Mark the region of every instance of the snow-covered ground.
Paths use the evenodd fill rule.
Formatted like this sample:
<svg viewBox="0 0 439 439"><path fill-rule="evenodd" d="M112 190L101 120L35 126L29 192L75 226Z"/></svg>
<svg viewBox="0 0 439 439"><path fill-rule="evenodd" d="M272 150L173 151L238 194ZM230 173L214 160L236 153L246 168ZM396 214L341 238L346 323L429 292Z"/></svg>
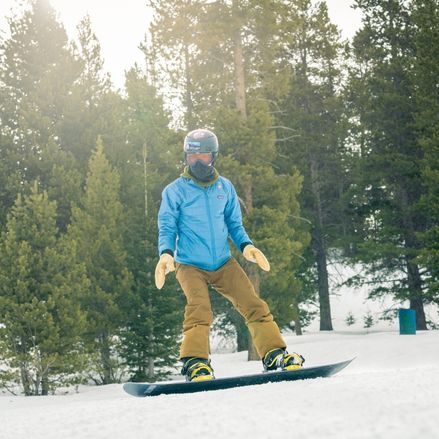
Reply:
<svg viewBox="0 0 439 439"><path fill-rule="evenodd" d="M0 439L144 439L221 439L251 437L255 439L351 439L362 438L409 439L420 438L427 439L439 437L439 331L418 332L415 336L399 335L397 320L391 323L378 320L384 310L397 307L389 298L374 302L367 301L367 288L355 289L344 287L331 296L331 307L335 332L319 334L317 318L300 338L290 333L285 335L290 350L299 352L307 359L306 367L335 362L357 357L351 365L335 376L324 379L280 383L196 394L162 396L150 398L134 398L124 393L121 385L97 387L81 387L77 393L44 397L17 397L0 394ZM248 362L244 353L214 353L212 360L217 377L258 372L262 368L260 362ZM222 343L220 339L212 339L214 351L229 349L234 343ZM428 318L438 323L438 307L426 307ZM374 317L374 325L368 329L363 328L366 313ZM357 322L347 327L345 320L348 313L352 313ZM331 277L337 281L337 270L335 266ZM345 267L341 272L344 277L351 274Z"/></svg>
<svg viewBox="0 0 439 439"><path fill-rule="evenodd" d="M333 377L296 382L274 383L251 387L196 394L163 396L148 398L134 398L124 393L120 385L81 388L79 393L44 397L26 397L0 396L0 438L4 439L143 438L153 439L234 438L322 438L326 439L363 438L436 438L439 431L439 331L419 332L414 336L401 336L395 331L379 332L308 333L301 337L286 336L290 349L303 353L309 366L338 361L356 356L356 360L346 369ZM217 376L256 372L261 369L259 362L245 362L245 353L213 354L213 363Z"/></svg>

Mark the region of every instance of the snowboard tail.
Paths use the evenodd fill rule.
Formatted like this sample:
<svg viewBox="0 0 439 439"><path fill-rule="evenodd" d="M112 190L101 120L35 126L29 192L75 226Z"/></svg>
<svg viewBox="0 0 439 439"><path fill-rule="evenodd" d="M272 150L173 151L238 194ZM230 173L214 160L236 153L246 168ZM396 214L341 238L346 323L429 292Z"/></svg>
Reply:
<svg viewBox="0 0 439 439"><path fill-rule="evenodd" d="M130 382L123 385L124 390L131 395L139 397L154 396L165 394L176 394L218 390L254 385L258 385L272 382L291 381L317 378L328 377L338 372L343 369L353 361L352 359L346 361L328 365L305 368L292 371L279 371L240 376L221 378L211 380L194 382L149 383L134 383Z"/></svg>

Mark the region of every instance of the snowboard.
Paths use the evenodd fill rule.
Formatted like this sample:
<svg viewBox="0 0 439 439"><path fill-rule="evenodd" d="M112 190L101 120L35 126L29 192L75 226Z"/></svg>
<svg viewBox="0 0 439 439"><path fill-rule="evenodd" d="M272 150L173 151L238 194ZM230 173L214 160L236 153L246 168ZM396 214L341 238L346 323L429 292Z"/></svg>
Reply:
<svg viewBox="0 0 439 439"><path fill-rule="evenodd" d="M276 382L301 380L328 377L338 372L343 369L353 361L352 359L346 361L327 365L311 367L306 367L292 371L283 371L263 372L255 374L220 378L205 381L189 382L184 382L180 381L176 382L158 383L138 383L128 382L123 385L123 389L131 395L139 397L155 396L165 394L174 394L191 393L218 390Z"/></svg>

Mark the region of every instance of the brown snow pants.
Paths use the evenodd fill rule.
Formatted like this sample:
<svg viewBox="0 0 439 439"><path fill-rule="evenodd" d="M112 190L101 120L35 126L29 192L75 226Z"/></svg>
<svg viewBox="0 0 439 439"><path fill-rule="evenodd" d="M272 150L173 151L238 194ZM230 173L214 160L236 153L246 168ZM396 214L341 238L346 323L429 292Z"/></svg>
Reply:
<svg viewBox="0 0 439 439"><path fill-rule="evenodd" d="M183 327L183 339L180 350L180 358L190 357L209 358L209 332L213 319L210 300L208 292L208 284L212 285L217 291L230 301L245 319L256 349L261 358L270 350L276 348L285 348L286 344L283 339L266 302L257 295L251 282L236 259L232 258L216 271L207 271L188 265L176 263L176 277L182 288L187 300L185 311Z"/></svg>

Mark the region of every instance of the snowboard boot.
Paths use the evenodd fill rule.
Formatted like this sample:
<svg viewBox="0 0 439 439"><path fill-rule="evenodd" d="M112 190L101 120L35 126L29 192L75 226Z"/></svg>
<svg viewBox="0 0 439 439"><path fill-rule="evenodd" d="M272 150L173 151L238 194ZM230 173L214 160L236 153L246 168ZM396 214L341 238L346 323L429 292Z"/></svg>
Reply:
<svg viewBox="0 0 439 439"><path fill-rule="evenodd" d="M267 352L264 356L262 360L265 372L279 370L290 371L298 369L302 367L305 360L300 354L294 353L289 354L285 349L280 348L276 348Z"/></svg>
<svg viewBox="0 0 439 439"><path fill-rule="evenodd" d="M187 381L198 381L211 380L215 378L214 375L213 370L210 365L210 360L194 357L181 358L184 363L180 374L185 376Z"/></svg>

